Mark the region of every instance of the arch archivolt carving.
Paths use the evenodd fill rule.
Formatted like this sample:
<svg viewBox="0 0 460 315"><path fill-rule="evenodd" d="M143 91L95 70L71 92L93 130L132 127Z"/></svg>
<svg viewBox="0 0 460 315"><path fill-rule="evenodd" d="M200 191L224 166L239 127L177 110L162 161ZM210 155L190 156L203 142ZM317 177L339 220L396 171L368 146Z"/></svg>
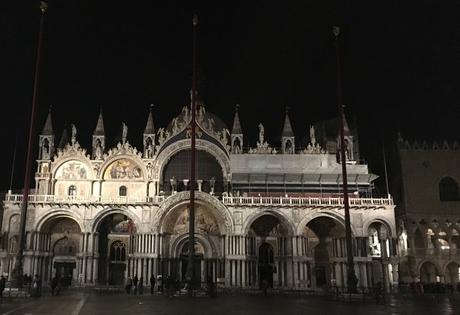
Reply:
<svg viewBox="0 0 460 315"><path fill-rule="evenodd" d="M296 236L297 235L301 235L303 232L303 230L308 223L312 220L319 217L327 217L339 222L340 223L345 227L345 220L342 214L336 212L328 211L324 211L318 212L314 211L309 213L305 216L302 219L297 226L296 230L297 232ZM357 235L356 230L353 224L351 224L351 229L352 237Z"/></svg>
<svg viewBox="0 0 460 315"><path fill-rule="evenodd" d="M83 218L76 212L69 209L61 208L57 209L55 209L47 212L37 218L35 226L35 231L41 231L45 223L50 221L51 220L62 218L68 218L74 221L78 224L79 227L81 232L85 232L86 230L83 222Z"/></svg>
<svg viewBox="0 0 460 315"><path fill-rule="evenodd" d="M207 193L195 191L195 202L211 210L213 214L217 214L216 218L219 224L219 227L221 234L228 234L232 233L234 226L233 218L229 210L216 198ZM178 207L188 204L190 199L190 191L182 191L184 192L179 192L163 201L155 214L152 221L153 225L153 230L159 233L161 232L167 216Z"/></svg>
<svg viewBox="0 0 460 315"><path fill-rule="evenodd" d="M383 224L386 228L388 232L388 236L389 238L396 237L396 235L394 232L394 228L392 225L386 218L382 217L373 217L368 219L363 222L363 233L365 234L367 233L370 226L371 225L374 223L378 223Z"/></svg>
<svg viewBox="0 0 460 315"><path fill-rule="evenodd" d="M153 180L159 181L162 176L163 170L170 158L179 152L185 150L190 149L191 143L191 139L183 139L173 143L167 147L159 154L155 160L153 167L153 172L152 176ZM214 144L208 141L201 139L196 139L196 149L204 151L210 154L215 157L222 169L224 179L228 179L231 173L230 168L230 162L228 157L223 150Z"/></svg>
<svg viewBox="0 0 460 315"><path fill-rule="evenodd" d="M131 219L134 224L134 225L138 231L141 227L141 222L142 222L141 218L137 215L131 210L127 208L117 208L109 207L99 211L95 216L91 225L89 228L91 232L97 232L99 225L103 219L112 214L120 214L125 215L130 219Z"/></svg>
<svg viewBox="0 0 460 315"><path fill-rule="evenodd" d="M294 235L295 231L295 223L285 214L283 212L269 209L265 210L259 209L261 211L254 211L247 217L245 219L242 226L242 230L244 235L248 234L252 224L259 218L265 215L270 215L275 217L280 220L280 221L288 231L288 235Z"/></svg>
<svg viewBox="0 0 460 315"><path fill-rule="evenodd" d="M203 246L204 252L204 258L209 258L217 256L217 251L215 245L212 241L200 234L195 234L195 240ZM170 257L176 258L180 256L181 251L182 253L183 246L186 246L188 241L188 233L179 236L174 239L170 245Z"/></svg>

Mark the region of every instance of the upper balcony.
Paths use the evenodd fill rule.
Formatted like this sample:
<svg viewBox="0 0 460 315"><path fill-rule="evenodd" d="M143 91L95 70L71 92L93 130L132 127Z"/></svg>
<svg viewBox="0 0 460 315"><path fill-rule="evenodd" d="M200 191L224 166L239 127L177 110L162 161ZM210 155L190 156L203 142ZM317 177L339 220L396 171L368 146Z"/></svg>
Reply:
<svg viewBox="0 0 460 315"><path fill-rule="evenodd" d="M279 206L302 207L308 206L311 207L343 207L343 198L339 197L303 197L281 196L251 196L249 197L224 196L218 197L226 206ZM119 205L140 204L159 204L170 196L137 197L123 196L108 197L100 196L67 196L45 195L40 195L30 194L27 201L31 204L107 204ZM372 207L379 208L394 205L393 200L390 196L389 198L349 198L350 207ZM21 203L23 196L20 194L13 194L7 193L5 196L5 202L16 203Z"/></svg>
<svg viewBox="0 0 460 315"><path fill-rule="evenodd" d="M294 197L286 196L282 197L270 196L242 197L227 197L223 196L222 200L224 204L236 206L236 205L255 206L302 206L325 207L339 207L343 206L343 198L339 197ZM391 197L387 198L349 198L349 204L353 207L381 207L394 205Z"/></svg>
<svg viewBox="0 0 460 315"><path fill-rule="evenodd" d="M28 203L33 204L103 204L124 205L131 204L159 204L166 198L165 196L141 197L119 196L112 197L96 196L81 196L77 195L73 196L40 195L32 194L28 196ZM5 202L18 203L22 203L23 197L21 194L5 194Z"/></svg>

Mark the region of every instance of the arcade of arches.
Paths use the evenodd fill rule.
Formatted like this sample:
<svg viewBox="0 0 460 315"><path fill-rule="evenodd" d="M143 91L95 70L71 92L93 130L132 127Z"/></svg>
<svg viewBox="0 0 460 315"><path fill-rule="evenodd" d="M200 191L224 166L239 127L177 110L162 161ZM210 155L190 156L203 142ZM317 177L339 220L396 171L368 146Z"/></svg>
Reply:
<svg viewBox="0 0 460 315"><path fill-rule="evenodd" d="M247 230L241 234L231 234L222 213L206 202L200 200L196 205L196 217L195 226L196 236L194 266L196 282L205 282L210 279L223 285L241 287L259 287L265 280L269 287L290 288L320 288L332 285L346 286L346 257L345 234L343 224L334 218L327 216L318 216L307 222L300 234L296 235L294 227L281 215L274 211L264 211L247 224ZM189 222L187 202L183 201L169 208L160 219L158 229L154 232L135 225L133 220L122 210L109 210L95 222L93 232L82 231L79 224L71 218L59 216L49 219L41 226L40 231L28 235L28 244L38 255L30 256L27 270L32 274L41 274L46 281L57 274L66 285L123 285L129 276L137 275L147 286L151 276L164 275L183 282L188 263L188 232ZM397 279L397 269L388 259L394 249L384 224L376 222L368 226L368 237L355 237L353 241L356 273L361 287L371 287L382 279L383 273L388 277L387 286ZM448 269L450 281L458 281L458 269L452 265ZM429 277L438 272L426 267L422 273Z"/></svg>

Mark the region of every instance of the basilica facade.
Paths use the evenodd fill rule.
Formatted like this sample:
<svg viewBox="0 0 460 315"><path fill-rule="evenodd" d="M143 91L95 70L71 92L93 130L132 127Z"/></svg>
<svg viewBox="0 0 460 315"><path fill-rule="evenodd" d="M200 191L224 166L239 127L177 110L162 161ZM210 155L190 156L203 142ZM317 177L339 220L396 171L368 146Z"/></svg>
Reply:
<svg viewBox="0 0 460 315"><path fill-rule="evenodd" d="M26 243L24 255L24 272L33 275L38 274L45 282L57 275L73 286L123 285L128 277L136 275L147 285L151 276L170 276L180 281L184 280L188 262L188 221L190 162L190 108L186 105L167 127L155 129L152 110L148 116L141 150L134 147L128 142L128 127L123 123L120 142L114 147L107 147L102 112L98 117L90 150L81 147L78 141L77 127L73 126L70 139L64 138L56 145L50 112L40 135L34 188L29 196L26 226ZM258 287L264 279L271 287L319 290L333 286L345 288L347 281L347 270L341 166L337 158L337 133L329 128L332 122L320 122L306 129L308 141L304 146L297 145L287 111L284 120L280 148L273 148L265 137L264 126L260 124L257 144L246 145L237 110L234 118L232 130L228 130L218 117L210 113L202 105L197 108L197 137L195 245L194 269L199 281L204 282L210 279L222 286L244 288ZM382 281L389 288L398 281L398 262L396 256L396 231L392 197L376 198L373 194L373 182L378 176L370 173L367 165L360 163L356 134L346 124L345 131L354 265L359 287L369 288ZM22 195L10 193L5 196L0 255L1 272L10 277L17 252Z"/></svg>

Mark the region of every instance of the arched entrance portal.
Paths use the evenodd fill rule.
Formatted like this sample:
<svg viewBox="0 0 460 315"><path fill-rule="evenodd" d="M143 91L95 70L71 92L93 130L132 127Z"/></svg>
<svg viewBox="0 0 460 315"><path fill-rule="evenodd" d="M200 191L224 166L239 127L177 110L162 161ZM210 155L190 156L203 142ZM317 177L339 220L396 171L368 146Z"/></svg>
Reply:
<svg viewBox="0 0 460 315"><path fill-rule="evenodd" d="M433 284L437 282L439 275L439 273L437 267L432 263L427 261L422 264L420 268L420 280L424 285L429 284Z"/></svg>
<svg viewBox="0 0 460 315"><path fill-rule="evenodd" d="M289 244L290 240L288 236L287 228L281 223L280 219L271 214L266 214L256 219L251 225L248 237L253 238L258 249L257 254L257 282L260 287L265 280L269 287L280 286L284 286L288 285L287 270L288 264L286 259L290 252L291 248Z"/></svg>
<svg viewBox="0 0 460 315"><path fill-rule="evenodd" d="M274 250L272 245L265 242L260 245L259 250L258 262L259 276L259 283L262 283L264 280L267 281L269 287L273 287L273 274L275 270L274 265Z"/></svg>
<svg viewBox="0 0 460 315"><path fill-rule="evenodd" d="M215 283L221 278L225 278L224 260L222 256L222 250L221 246L223 242L221 231L224 227L224 220L211 205L198 201L195 210L195 253L193 271L194 269L194 285L198 286L203 282L211 280ZM168 276L177 281L185 282L187 274L189 247L188 235L189 229L189 211L187 202L176 206L169 211L161 223L161 229L163 237L162 241L164 248L168 249L169 255L164 255L161 259L161 270L163 277Z"/></svg>
<svg viewBox="0 0 460 315"><path fill-rule="evenodd" d="M81 231L79 225L72 219L64 217L59 217L47 221L42 228L41 232L44 234L48 234L50 239L50 250L52 257L50 279L54 276L56 277L62 286L69 286L78 281L78 276L79 272L77 268L77 255L80 251L80 246Z"/></svg>
<svg viewBox="0 0 460 315"><path fill-rule="evenodd" d="M459 283L460 268L459 264L455 262L452 262L447 265L445 275L445 282L452 285L456 286L458 282Z"/></svg>
<svg viewBox="0 0 460 315"><path fill-rule="evenodd" d="M124 284L126 279L127 261L127 257L129 252L130 236L134 231L134 226L132 220L125 215L116 213L106 217L101 221L97 230L99 234L98 250L99 252L98 277L98 284L120 285Z"/></svg>
<svg viewBox="0 0 460 315"><path fill-rule="evenodd" d="M202 262L204 258L204 250L200 243L195 243L195 255L193 261L193 273L194 277L193 282L196 288L202 281L207 279L202 279L202 272L201 268ZM187 273L188 271L190 243L188 241L183 244L180 256L180 265L181 279L183 280L187 278Z"/></svg>
<svg viewBox="0 0 460 315"><path fill-rule="evenodd" d="M314 264L311 276L313 285L318 288L330 286L333 280L339 286L344 286L345 283L343 273L337 272L333 265L340 266L339 271L342 270L344 266L337 265L339 257L346 257L345 234L344 227L337 221L329 217L317 217L309 222L304 229L304 234L308 239L309 248L313 250Z"/></svg>

